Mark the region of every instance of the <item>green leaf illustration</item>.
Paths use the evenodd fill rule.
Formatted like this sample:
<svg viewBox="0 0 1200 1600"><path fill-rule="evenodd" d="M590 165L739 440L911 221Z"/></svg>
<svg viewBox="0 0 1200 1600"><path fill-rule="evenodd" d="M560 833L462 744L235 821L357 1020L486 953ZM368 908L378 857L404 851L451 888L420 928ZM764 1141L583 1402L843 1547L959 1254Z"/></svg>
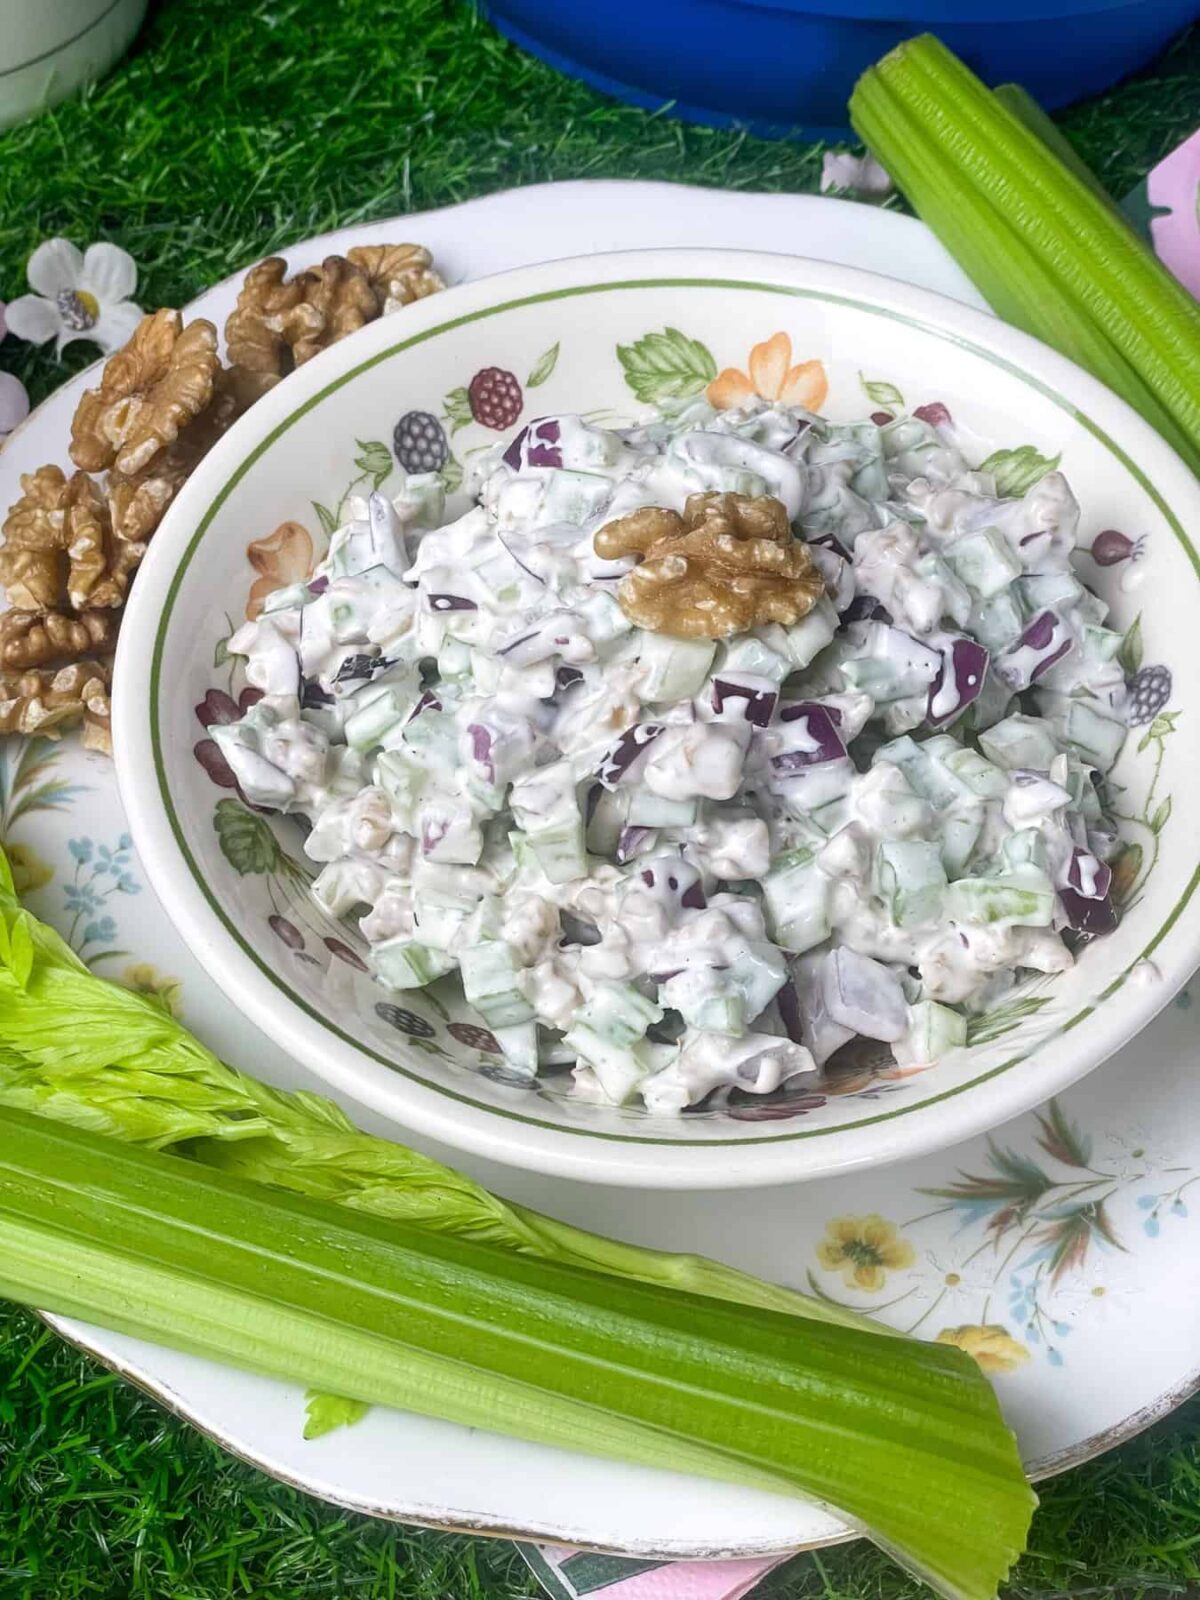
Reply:
<svg viewBox="0 0 1200 1600"><path fill-rule="evenodd" d="M1149 822L1150 831L1156 836L1160 834L1170 817L1172 809L1172 800L1169 795L1156 809Z"/></svg>
<svg viewBox="0 0 1200 1600"><path fill-rule="evenodd" d="M452 432L456 432L473 421L473 417L468 389L463 385L448 392L444 399L444 417L452 425Z"/></svg>
<svg viewBox="0 0 1200 1600"><path fill-rule="evenodd" d="M1050 1246L1049 1264L1051 1284L1055 1285L1069 1272L1085 1266L1090 1245L1097 1239L1117 1249L1124 1250L1101 1201L1089 1201L1053 1212L1046 1226L1037 1231L1035 1238Z"/></svg>
<svg viewBox="0 0 1200 1600"><path fill-rule="evenodd" d="M389 447L381 441L375 440L371 441L355 440L362 454L355 458L355 464L360 471L372 478L376 490L392 470L392 456Z"/></svg>
<svg viewBox="0 0 1200 1600"><path fill-rule="evenodd" d="M701 392L718 375L715 361L705 345L689 338L676 328L666 328L661 332L649 333L631 345L617 346L617 354L628 385L638 400L644 403L657 403L667 399L687 398Z"/></svg>
<svg viewBox="0 0 1200 1600"><path fill-rule="evenodd" d="M1130 627L1126 632L1117 653L1117 660L1128 677L1132 677L1139 669L1143 661L1142 614L1139 613Z"/></svg>
<svg viewBox="0 0 1200 1600"><path fill-rule="evenodd" d="M450 495L455 492L461 487L463 480L463 471L461 463L452 455L447 458L439 473L445 492Z"/></svg>
<svg viewBox="0 0 1200 1600"><path fill-rule="evenodd" d="M266 873L277 869L280 857L279 845L266 821L232 798L218 802L214 815L214 824L223 854L239 875Z"/></svg>
<svg viewBox="0 0 1200 1600"><path fill-rule="evenodd" d="M213 660L213 667L221 667L230 657L227 638L222 638L217 641L214 651Z"/></svg>
<svg viewBox="0 0 1200 1600"><path fill-rule="evenodd" d="M923 1188L918 1192L939 1198L992 1205L999 1212L1011 1213L1004 1219L1008 1224L1027 1214L1055 1185L1034 1160L989 1142L988 1159L995 1170L993 1175L978 1175L960 1171L961 1182L940 1188Z"/></svg>
<svg viewBox="0 0 1200 1600"><path fill-rule="evenodd" d="M903 408L905 403L902 393L893 385L884 381L866 379L861 371L858 374L861 387L869 400L878 405Z"/></svg>
<svg viewBox="0 0 1200 1600"><path fill-rule="evenodd" d="M1037 1141L1046 1152L1066 1165L1082 1169L1088 1169L1091 1155L1091 1141L1076 1127L1070 1122L1057 1099L1052 1099L1044 1113L1038 1113L1037 1118L1041 1133Z"/></svg>
<svg viewBox="0 0 1200 1600"><path fill-rule="evenodd" d="M306 1396L306 1421L303 1433L304 1440L316 1439L340 1427L354 1425L366 1415L370 1408L367 1403L310 1389Z"/></svg>
<svg viewBox="0 0 1200 1600"><path fill-rule="evenodd" d="M1061 454L1051 458L1043 457L1032 445L1024 445L1013 449L996 451L983 462L979 470L994 475L998 495L1002 497L1019 497L1048 473L1056 469L1060 462Z"/></svg>
<svg viewBox="0 0 1200 1600"><path fill-rule="evenodd" d="M542 354L532 368L526 380L526 388L540 387L551 375L555 369L559 356L560 346L557 342Z"/></svg>
<svg viewBox="0 0 1200 1600"><path fill-rule="evenodd" d="M312 505L322 530L327 536L336 531L338 525L336 516L330 509L320 503L313 501Z"/></svg>

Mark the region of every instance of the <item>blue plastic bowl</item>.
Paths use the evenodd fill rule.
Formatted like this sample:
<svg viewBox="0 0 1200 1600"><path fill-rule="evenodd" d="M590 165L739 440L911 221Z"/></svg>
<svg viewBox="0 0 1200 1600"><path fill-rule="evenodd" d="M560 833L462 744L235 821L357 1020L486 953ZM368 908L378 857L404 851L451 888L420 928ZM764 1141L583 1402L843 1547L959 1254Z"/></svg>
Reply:
<svg viewBox="0 0 1200 1600"><path fill-rule="evenodd" d="M988 82L1018 81L1046 107L1053 108L1102 90L1146 63L1200 13L1200 0L976 0L975 5L939 0L602 0L488 0L488 14L503 34L559 70L632 103L655 110L670 101L675 115L714 125L742 124L769 138L803 132L835 137L847 134L846 102L858 75L900 40L931 30Z"/></svg>

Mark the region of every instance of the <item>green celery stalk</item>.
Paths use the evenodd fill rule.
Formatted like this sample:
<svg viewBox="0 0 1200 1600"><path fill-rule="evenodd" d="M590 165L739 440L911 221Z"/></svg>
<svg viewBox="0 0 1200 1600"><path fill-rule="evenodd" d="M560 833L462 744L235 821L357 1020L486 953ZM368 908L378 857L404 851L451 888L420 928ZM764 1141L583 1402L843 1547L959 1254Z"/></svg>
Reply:
<svg viewBox="0 0 1200 1600"><path fill-rule="evenodd" d="M495 1196L470 1178L404 1146L361 1132L335 1104L308 1092L288 1093L263 1084L220 1061L153 999L92 974L55 932L22 909L0 850L0 1102L128 1142L170 1152L237 1175L384 1217L502 1245L509 1249L841 1325L887 1331L846 1307L773 1284L697 1255L656 1251L594 1235Z"/></svg>
<svg viewBox="0 0 1200 1600"><path fill-rule="evenodd" d="M874 150L888 145L892 174L951 253L956 257L999 315L1054 346L1099 377L1143 414L1186 459L1191 445L1131 367L1051 273L1045 261L1016 238L975 187L954 171L949 187L935 177L942 154L927 130L881 79L858 111L860 132Z"/></svg>
<svg viewBox="0 0 1200 1600"><path fill-rule="evenodd" d="M1115 203L1094 173L1079 154L1075 147L1041 106L1020 84L1006 83L997 86L993 92L996 99L1051 151L1063 165L1119 216Z"/></svg>
<svg viewBox="0 0 1200 1600"><path fill-rule="evenodd" d="M8 1108L0 1112L0 1294L277 1377L543 1443L815 1499L832 1507L946 1596L987 1600L1023 1545L1034 1501L992 1391L972 1359L952 1347L888 1338L611 1277L273 1190Z"/></svg>
<svg viewBox="0 0 1200 1600"><path fill-rule="evenodd" d="M1200 465L1200 307L1160 264L1120 217L934 38L925 35L899 46L861 78L850 101L853 125L901 184L914 206L974 277L999 313L1081 361L1146 415L1193 467ZM921 160L904 144L915 128L921 132Z"/></svg>

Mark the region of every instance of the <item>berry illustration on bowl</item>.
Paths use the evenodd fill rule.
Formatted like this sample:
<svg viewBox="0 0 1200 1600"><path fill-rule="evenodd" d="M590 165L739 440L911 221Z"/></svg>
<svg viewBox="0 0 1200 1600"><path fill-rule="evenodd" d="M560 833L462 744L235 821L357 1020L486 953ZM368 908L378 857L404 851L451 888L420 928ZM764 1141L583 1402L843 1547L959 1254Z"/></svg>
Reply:
<svg viewBox="0 0 1200 1600"><path fill-rule="evenodd" d="M280 915L275 914L268 917L268 924L277 937L292 949L298 951L302 951L305 943L303 935L294 923Z"/></svg>
<svg viewBox="0 0 1200 1600"><path fill-rule="evenodd" d="M1144 536L1136 540L1131 539L1124 533L1115 529L1105 529L1096 536L1090 548L1091 557L1099 566L1108 567L1117 565L1127 560L1137 560L1142 555L1145 543Z"/></svg>
<svg viewBox="0 0 1200 1600"><path fill-rule="evenodd" d="M518 420L523 406L523 393L519 382L513 373L497 367L486 367L474 375L467 389L470 412L475 421L486 427L499 431L509 428Z"/></svg>
<svg viewBox="0 0 1200 1600"><path fill-rule="evenodd" d="M490 1030L474 1024L458 1021L447 1023L447 1033L458 1042L469 1048L484 1052L497 1054L501 1053L501 1048L495 1036Z"/></svg>
<svg viewBox="0 0 1200 1600"><path fill-rule="evenodd" d="M431 1039L435 1037L436 1029L424 1019L407 1009L385 1002L377 1002L374 1009L380 1019L394 1028L414 1039Z"/></svg>
<svg viewBox="0 0 1200 1600"><path fill-rule="evenodd" d="M444 466L450 454L449 445L445 431L438 419L429 412L413 410L403 415L395 426L393 437L393 449L398 462L407 471L414 473L436 472Z"/></svg>
<svg viewBox="0 0 1200 1600"><path fill-rule="evenodd" d="M1130 726L1138 726L1151 722L1166 706L1172 691L1172 674L1165 665L1157 664L1140 668L1127 683L1128 697L1126 711L1127 720Z"/></svg>

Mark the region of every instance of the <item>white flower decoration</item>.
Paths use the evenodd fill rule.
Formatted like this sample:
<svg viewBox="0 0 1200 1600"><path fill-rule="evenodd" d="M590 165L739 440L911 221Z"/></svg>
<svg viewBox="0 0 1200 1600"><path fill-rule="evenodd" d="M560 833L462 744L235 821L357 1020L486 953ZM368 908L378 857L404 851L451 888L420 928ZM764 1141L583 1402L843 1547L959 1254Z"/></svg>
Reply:
<svg viewBox="0 0 1200 1600"><path fill-rule="evenodd" d="M30 408L27 392L20 380L6 371L0 370L0 449L9 434L23 421ZM6 330L6 309L4 303L0 301L0 341L4 337Z"/></svg>
<svg viewBox="0 0 1200 1600"><path fill-rule="evenodd" d="M27 265L27 279L34 292L9 303L6 313L9 331L23 340L41 344L55 336L58 355L69 342L81 339L92 341L110 354L126 343L142 318L142 309L130 300L137 284L137 266L129 254L115 245L104 242L90 245L84 255L65 238L53 238L36 247Z"/></svg>
<svg viewBox="0 0 1200 1600"><path fill-rule="evenodd" d="M870 155L859 157L849 152L828 151L823 154L820 193L825 194L836 191L852 191L864 199L881 200L891 193L894 187L890 176L878 161Z"/></svg>

